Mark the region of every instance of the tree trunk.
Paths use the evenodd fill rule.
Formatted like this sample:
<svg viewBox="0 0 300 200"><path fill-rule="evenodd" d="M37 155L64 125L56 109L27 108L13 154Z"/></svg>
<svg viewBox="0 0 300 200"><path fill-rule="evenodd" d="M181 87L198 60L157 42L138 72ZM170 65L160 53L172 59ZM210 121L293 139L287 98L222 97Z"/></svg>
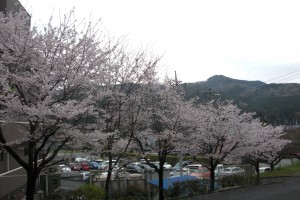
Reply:
<svg viewBox="0 0 300 200"><path fill-rule="evenodd" d="M109 198L110 188L109 188L111 176L112 170L112 155L110 155L108 157L109 159L109 163L108 172L105 185L105 198L103 199L108 200L109 200Z"/></svg>
<svg viewBox="0 0 300 200"><path fill-rule="evenodd" d="M255 161L255 165L254 163L255 167L256 175L256 185L259 185L260 183L260 178L259 165L259 161Z"/></svg>
<svg viewBox="0 0 300 200"><path fill-rule="evenodd" d="M273 171L275 166L276 165L281 161L281 157L279 156L277 156L273 161L269 163L270 167L270 170Z"/></svg>
<svg viewBox="0 0 300 200"><path fill-rule="evenodd" d="M35 185L38 175L36 172L27 172L27 177L26 194L26 200L33 200L34 198L35 189Z"/></svg>
<svg viewBox="0 0 300 200"><path fill-rule="evenodd" d="M110 189L109 184L110 186L111 173L111 169L109 169L108 172L105 185L105 198L103 199L108 200L109 199Z"/></svg>
<svg viewBox="0 0 300 200"><path fill-rule="evenodd" d="M159 200L164 200L164 196L163 181L163 171L164 173L163 169L163 165L160 165L159 172L158 170L159 180Z"/></svg>
<svg viewBox="0 0 300 200"><path fill-rule="evenodd" d="M215 178L214 167L215 169L214 165L214 161L212 157L210 157L210 190L213 191L214 191L215 187L214 189L215 183Z"/></svg>
<svg viewBox="0 0 300 200"><path fill-rule="evenodd" d="M274 170L274 166L275 166L273 162L271 162L270 165L270 171L273 171Z"/></svg>

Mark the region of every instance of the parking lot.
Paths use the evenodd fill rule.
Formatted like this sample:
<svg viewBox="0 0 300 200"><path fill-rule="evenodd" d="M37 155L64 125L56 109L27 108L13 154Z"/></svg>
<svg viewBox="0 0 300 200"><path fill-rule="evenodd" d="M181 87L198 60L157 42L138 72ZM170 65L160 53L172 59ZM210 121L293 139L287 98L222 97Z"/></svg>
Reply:
<svg viewBox="0 0 300 200"><path fill-rule="evenodd" d="M64 173L62 174L61 185L61 189L70 190L74 190L78 188L87 182L88 180L86 181L82 179L84 179L82 175L82 173L90 172L90 174L99 174L102 172L98 170L90 170L85 172L81 171L77 172ZM158 179L158 173L154 172L155 173L146 173L144 176L148 181ZM170 172L169 170L165 170L164 173L164 178L168 177ZM106 179L102 179L103 182Z"/></svg>

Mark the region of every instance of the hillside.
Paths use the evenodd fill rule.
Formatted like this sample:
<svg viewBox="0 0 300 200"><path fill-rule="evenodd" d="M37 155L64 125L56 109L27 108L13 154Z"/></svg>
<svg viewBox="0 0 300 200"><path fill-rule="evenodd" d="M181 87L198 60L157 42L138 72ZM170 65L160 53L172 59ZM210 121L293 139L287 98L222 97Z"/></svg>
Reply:
<svg viewBox="0 0 300 200"><path fill-rule="evenodd" d="M197 96L199 103L217 98L234 100L244 111L254 111L258 113L258 115L271 123L284 124L291 124L295 123L295 120L298 116L298 123L300 123L300 117L294 113L300 112L300 84L289 83L285 84L269 84L259 81L249 81L233 79L220 75L212 76L206 81L191 83L185 83L184 87L186 91L186 98L189 99Z"/></svg>

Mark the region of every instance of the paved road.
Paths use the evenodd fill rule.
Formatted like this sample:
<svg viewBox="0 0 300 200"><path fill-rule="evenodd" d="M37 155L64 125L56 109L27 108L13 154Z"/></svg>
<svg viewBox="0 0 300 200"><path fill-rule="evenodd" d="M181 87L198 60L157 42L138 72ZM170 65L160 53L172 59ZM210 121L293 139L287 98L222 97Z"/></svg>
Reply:
<svg viewBox="0 0 300 200"><path fill-rule="evenodd" d="M264 184L257 186L253 186L242 188L233 189L225 191L222 191L211 194L199 196L197 197L189 198L189 200L300 200L300 176L295 177L281 178L280 180L273 183Z"/></svg>

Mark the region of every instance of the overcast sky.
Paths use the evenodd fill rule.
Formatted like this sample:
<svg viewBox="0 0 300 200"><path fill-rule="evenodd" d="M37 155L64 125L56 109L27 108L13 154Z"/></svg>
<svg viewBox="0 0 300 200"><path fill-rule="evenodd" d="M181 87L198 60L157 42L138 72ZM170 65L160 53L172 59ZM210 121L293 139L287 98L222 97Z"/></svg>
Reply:
<svg viewBox="0 0 300 200"><path fill-rule="evenodd" d="M79 19L86 18L101 19L103 25L112 35L117 37L126 36L128 42L135 48L146 47L156 54L162 56L160 75L163 77L166 73L173 78L175 70L179 79L184 82L192 82L203 81L214 75L224 75L232 78L244 80L259 80L269 83L273 82L277 83L290 82L300 83L300 0L19 0L32 16L33 23L46 23L51 14L56 15L70 11L74 7Z"/></svg>

